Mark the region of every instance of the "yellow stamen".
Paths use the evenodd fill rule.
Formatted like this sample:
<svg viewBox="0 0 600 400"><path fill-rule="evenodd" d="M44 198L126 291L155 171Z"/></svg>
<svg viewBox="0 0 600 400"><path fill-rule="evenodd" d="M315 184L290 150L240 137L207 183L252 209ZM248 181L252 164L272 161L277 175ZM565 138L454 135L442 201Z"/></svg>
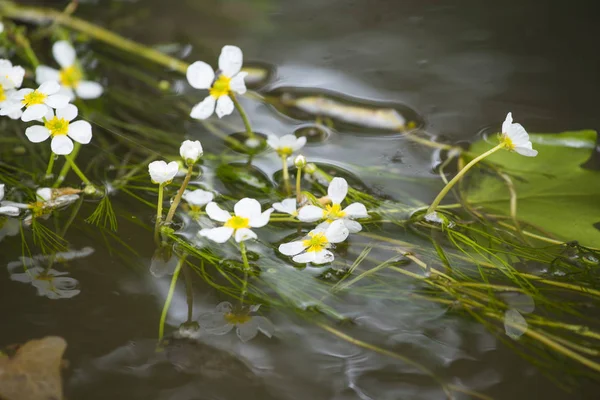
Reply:
<svg viewBox="0 0 600 400"><path fill-rule="evenodd" d="M277 152L282 156L288 157L292 155L293 151L291 147L284 147L278 149Z"/></svg>
<svg viewBox="0 0 600 400"><path fill-rule="evenodd" d="M79 86L79 84L83 77L82 71L75 65L73 65L62 69L59 74L59 79L61 84L66 87L75 88Z"/></svg>
<svg viewBox="0 0 600 400"><path fill-rule="evenodd" d="M329 205L326 205L325 209L323 211L323 218L330 222L343 218L346 214L341 208L341 204L333 204Z"/></svg>
<svg viewBox="0 0 600 400"><path fill-rule="evenodd" d="M226 313L224 317L226 321L230 324L244 324L250 321L252 318L251 316L246 314L242 314Z"/></svg>
<svg viewBox="0 0 600 400"><path fill-rule="evenodd" d="M329 242L324 233L309 233L309 239L303 240L303 245L306 249L306 252L317 252L321 251L326 248Z"/></svg>
<svg viewBox="0 0 600 400"><path fill-rule="evenodd" d="M501 134L500 138L499 138L501 143L503 144L505 148L509 150L513 150L515 149L515 145L514 144L508 135L504 134Z"/></svg>
<svg viewBox="0 0 600 400"><path fill-rule="evenodd" d="M69 122L63 118L59 118L55 116L53 118L48 120L44 123L45 127L49 130L52 137L62 135L67 135L69 126Z"/></svg>
<svg viewBox="0 0 600 400"><path fill-rule="evenodd" d="M218 98L222 96L228 95L231 90L230 87L230 83L231 79L225 76L221 75L213 84L209 91L210 95L213 97Z"/></svg>
<svg viewBox="0 0 600 400"><path fill-rule="evenodd" d="M2 85L0 85L0 102L2 102L6 100L7 99L4 89Z"/></svg>
<svg viewBox="0 0 600 400"><path fill-rule="evenodd" d="M28 107L33 106L31 105L43 104L47 96L46 94L42 93L37 90L25 95L23 101L22 99L22 104Z"/></svg>
<svg viewBox="0 0 600 400"><path fill-rule="evenodd" d="M248 228L249 226L249 219L244 217L238 216L233 216L227 221L226 222L224 226L227 227L232 228L238 230L236 229Z"/></svg>

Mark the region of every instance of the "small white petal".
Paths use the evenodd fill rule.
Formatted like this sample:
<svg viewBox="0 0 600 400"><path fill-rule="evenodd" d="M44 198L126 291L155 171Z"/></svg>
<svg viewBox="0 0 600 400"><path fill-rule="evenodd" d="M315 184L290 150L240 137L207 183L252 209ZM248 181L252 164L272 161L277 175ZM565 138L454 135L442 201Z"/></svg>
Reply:
<svg viewBox="0 0 600 400"><path fill-rule="evenodd" d="M55 42L52 49L53 55L58 64L63 68L69 67L73 65L75 61L76 57L75 51L69 42L64 40Z"/></svg>
<svg viewBox="0 0 600 400"><path fill-rule="evenodd" d="M60 135L52 138L51 143L51 148L54 153L58 155L67 155L71 153L73 149L74 145L72 140L68 136L64 135Z"/></svg>
<svg viewBox="0 0 600 400"><path fill-rule="evenodd" d="M4 102L3 101L2 107L0 110L0 115L4 116L11 115L16 112L22 110L20 109L24 106L23 105L20 101L14 101L8 100Z"/></svg>
<svg viewBox="0 0 600 400"><path fill-rule="evenodd" d="M201 144L199 140L193 141L189 140L185 140L180 147L180 156L187 162L189 161L194 163L198 161L198 160L203 154L203 149Z"/></svg>
<svg viewBox="0 0 600 400"><path fill-rule="evenodd" d="M252 239L256 239L257 235L251 230L247 228L240 228L235 231L235 238L236 242L240 243L240 242Z"/></svg>
<svg viewBox="0 0 600 400"><path fill-rule="evenodd" d="M258 333L258 321L254 317L246 322L242 324L237 324L236 334L240 340L244 343L254 338Z"/></svg>
<svg viewBox="0 0 600 400"><path fill-rule="evenodd" d="M322 208L312 205L308 205L299 209L298 214L298 219L303 222L314 222L324 218L324 211Z"/></svg>
<svg viewBox="0 0 600 400"><path fill-rule="evenodd" d="M60 94L55 94L48 96L44 103L49 106L56 109L62 108L67 106L70 100L68 96Z"/></svg>
<svg viewBox="0 0 600 400"><path fill-rule="evenodd" d="M249 74L246 72L240 72L231 79L230 84L230 89L235 92L239 94L244 94L247 90L244 79Z"/></svg>
<svg viewBox="0 0 600 400"><path fill-rule="evenodd" d="M361 203L352 203L343 210L345 213L346 217L353 218L353 219L364 218L368 218L369 216L366 207Z"/></svg>
<svg viewBox="0 0 600 400"><path fill-rule="evenodd" d="M50 81L59 81L60 77L60 74L58 70L44 65L41 65L36 68L36 82L39 84Z"/></svg>
<svg viewBox="0 0 600 400"><path fill-rule="evenodd" d="M222 222L226 222L232 217L230 213L220 208L216 202L210 202L206 207L206 212L209 217L210 218L215 221Z"/></svg>
<svg viewBox="0 0 600 400"><path fill-rule="evenodd" d="M296 213L296 201L295 197L290 199L285 199L281 202L275 203L272 206L276 211L293 215L294 214Z"/></svg>
<svg viewBox="0 0 600 400"><path fill-rule="evenodd" d="M359 232L363 229L362 228L361 224L355 221L348 219L345 218L341 220L345 223L344 224L349 231L351 233L355 233Z"/></svg>
<svg viewBox="0 0 600 400"><path fill-rule="evenodd" d="M328 250L322 250L318 252L315 252L314 261L313 259L312 263L317 264L323 264L332 262L334 259L334 255Z"/></svg>
<svg viewBox="0 0 600 400"><path fill-rule="evenodd" d="M39 92L47 95L51 95L56 93L60 90L60 86L58 82L54 81L49 81L41 84L37 90Z"/></svg>
<svg viewBox="0 0 600 400"><path fill-rule="evenodd" d="M206 119L212 115L215 110L216 100L213 96L207 96L203 101L195 105L192 109L190 115L192 118L201 120Z"/></svg>
<svg viewBox="0 0 600 400"><path fill-rule="evenodd" d="M506 117L505 120L502 125L502 131L503 133L507 133L508 132L513 121L512 114L513 113L509 112Z"/></svg>
<svg viewBox="0 0 600 400"><path fill-rule="evenodd" d="M252 227L257 228L265 226L269 222L271 213L275 210L271 208L265 211L259 216L250 218L249 225Z"/></svg>
<svg viewBox="0 0 600 400"><path fill-rule="evenodd" d="M18 216L20 212L19 208L18 208L14 206L0 206L0 215L5 215L14 217ZM4 225L1 227L4 228Z"/></svg>
<svg viewBox="0 0 600 400"><path fill-rule="evenodd" d="M177 174L179 170L179 163L175 161L170 161L167 165L166 173L169 178L169 181L173 179Z"/></svg>
<svg viewBox="0 0 600 400"><path fill-rule="evenodd" d="M214 72L211 66L204 62L200 61L196 61L187 68L186 75L188 81L191 86L197 89L209 89L212 85L215 78Z"/></svg>
<svg viewBox="0 0 600 400"><path fill-rule="evenodd" d="M198 233L202 236L205 237L217 243L224 243L232 237L234 230L233 228L225 227L217 227L219 228L203 229Z"/></svg>
<svg viewBox="0 0 600 400"><path fill-rule="evenodd" d="M77 96L82 99L94 99L99 98L102 94L104 89L99 83L91 81L81 81L75 89Z"/></svg>
<svg viewBox="0 0 600 400"><path fill-rule="evenodd" d="M287 134L279 138L279 144L280 148L283 147L288 147L293 149L293 148L297 146L298 139L295 135L291 134Z"/></svg>
<svg viewBox="0 0 600 400"><path fill-rule="evenodd" d="M87 144L91 141L92 137L92 127L87 121L83 121L79 120L69 124L68 132L68 136L77 142L83 144Z"/></svg>
<svg viewBox="0 0 600 400"><path fill-rule="evenodd" d="M27 108L23 113L20 119L25 122L29 122L37 120L41 120L47 114L49 107L44 104L36 104Z"/></svg>
<svg viewBox="0 0 600 400"><path fill-rule="evenodd" d="M259 217L261 214L261 207L260 203L256 200L251 198L243 198L235 204L234 209L235 216L239 216L251 219L255 217Z"/></svg>
<svg viewBox="0 0 600 400"><path fill-rule="evenodd" d="M56 116L59 118L63 118L67 120L68 121L72 121L78 114L78 109L75 105L71 104L67 104L65 107L57 109L56 112Z"/></svg>
<svg viewBox="0 0 600 400"><path fill-rule="evenodd" d="M345 198L347 194L348 190L348 186L347 181L343 178L335 177L337 178L333 178L329 185L328 190L328 194L333 204L341 204Z"/></svg>
<svg viewBox="0 0 600 400"><path fill-rule="evenodd" d="M63 95L68 97L69 99L69 101L74 101L76 98L75 93L70 87L62 86L61 87L61 88L57 94Z"/></svg>
<svg viewBox="0 0 600 400"><path fill-rule="evenodd" d="M149 173L153 182L157 184L162 184L167 182L173 179L173 176L169 176L168 169L168 164L164 161L160 160L151 162L148 166Z"/></svg>
<svg viewBox="0 0 600 400"><path fill-rule="evenodd" d="M273 135L268 135L267 142L267 143L272 149L276 150L280 148L281 147L280 143L280 139L277 136Z"/></svg>
<svg viewBox="0 0 600 400"><path fill-rule="evenodd" d="M0 184L0 201L4 198L5 192L5 184Z"/></svg>
<svg viewBox="0 0 600 400"><path fill-rule="evenodd" d="M529 143L529 135L521 124L516 123L512 124L507 132L508 137L509 137L515 146L519 147Z"/></svg>
<svg viewBox="0 0 600 400"><path fill-rule="evenodd" d="M210 192L200 189L197 189L193 191L185 191L182 197L189 204L195 206L203 206L211 202L214 197L214 193Z"/></svg>
<svg viewBox="0 0 600 400"><path fill-rule="evenodd" d="M305 136L301 136L303 137L297 138L297 139L292 147L292 150L295 152L305 146L307 139Z"/></svg>
<svg viewBox="0 0 600 400"><path fill-rule="evenodd" d="M216 104L216 113L219 118L221 118L232 113L234 109L234 104L230 97L226 95L219 97Z"/></svg>
<svg viewBox="0 0 600 400"><path fill-rule="evenodd" d="M52 198L52 189L50 188L40 188L36 190L36 197L41 201L47 202L51 200Z"/></svg>
<svg viewBox="0 0 600 400"><path fill-rule="evenodd" d="M236 46L227 45L222 48L218 63L219 68L223 74L228 77L232 77L240 72L243 62L243 54L240 48Z"/></svg>
<svg viewBox="0 0 600 400"><path fill-rule="evenodd" d="M284 243L279 246L279 252L285 255L289 256L293 256L298 254L304 251L306 247L304 246L303 241L293 241L295 242Z"/></svg>
<svg viewBox="0 0 600 400"><path fill-rule="evenodd" d="M530 148L524 147L516 147L515 150L515 152L524 156L533 157L537 156L538 152L539 151Z"/></svg>
<svg viewBox="0 0 600 400"><path fill-rule="evenodd" d="M261 316L256 316L252 319L257 322L258 322L258 329L266 336L270 338L271 338L275 330L275 328L272 322L266 318Z"/></svg>
<svg viewBox="0 0 600 400"><path fill-rule="evenodd" d="M325 236L330 243L338 243L343 241L347 238L350 233L348 229L345 225L343 220L337 220L332 222L325 232Z"/></svg>
<svg viewBox="0 0 600 400"><path fill-rule="evenodd" d="M297 263L307 263L312 262L315 260L316 256L316 252L307 252L300 254L293 257L292 260Z"/></svg>
<svg viewBox="0 0 600 400"><path fill-rule="evenodd" d="M28 127L25 132L26 135L29 140L34 143L39 143L44 141L50 137L50 132L45 126L37 125L33 125L35 126Z"/></svg>

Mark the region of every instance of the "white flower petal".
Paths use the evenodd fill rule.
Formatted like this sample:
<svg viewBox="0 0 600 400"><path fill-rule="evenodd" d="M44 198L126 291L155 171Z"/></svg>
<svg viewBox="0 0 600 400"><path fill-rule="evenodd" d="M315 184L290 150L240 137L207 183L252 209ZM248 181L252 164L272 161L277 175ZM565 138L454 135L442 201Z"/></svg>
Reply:
<svg viewBox="0 0 600 400"><path fill-rule="evenodd" d="M60 108L56 110L56 116L59 118L63 118L67 120L68 121L72 121L78 114L78 109L75 105L71 104L68 104L64 107Z"/></svg>
<svg viewBox="0 0 600 400"><path fill-rule="evenodd" d="M62 108L67 106L70 100L68 96L60 94L55 94L48 96L44 103L49 106L56 109Z"/></svg>
<svg viewBox="0 0 600 400"><path fill-rule="evenodd" d="M25 132L26 135L29 140L34 143L39 143L44 141L50 137L50 132L45 126L37 125L33 125L35 126L28 127Z"/></svg>
<svg viewBox="0 0 600 400"><path fill-rule="evenodd" d="M0 184L0 201L4 198L5 192L5 184Z"/></svg>
<svg viewBox="0 0 600 400"><path fill-rule="evenodd" d="M58 136L54 136L51 141L51 148L54 153L58 155L67 155L71 153L73 149L74 145L72 140L68 136L64 135L60 135Z"/></svg>
<svg viewBox="0 0 600 400"><path fill-rule="evenodd" d="M61 86L61 88L57 94L63 95L68 97L69 99L69 101L73 101L76 99L75 92L69 87Z"/></svg>
<svg viewBox="0 0 600 400"><path fill-rule="evenodd" d="M308 205L299 209L298 214L298 219L303 222L314 222L324 218L324 211L322 208L312 205Z"/></svg>
<svg viewBox="0 0 600 400"><path fill-rule="evenodd" d="M41 120L47 114L49 107L44 104L36 104L27 108L23 113L20 119L25 122L29 122L37 120Z"/></svg>
<svg viewBox="0 0 600 400"><path fill-rule="evenodd" d="M344 209L343 208L343 213L344 211L346 217L355 219L362 218L368 218L369 216L366 207L361 203L352 203Z"/></svg>
<svg viewBox="0 0 600 400"><path fill-rule="evenodd" d="M15 217L19 215L20 211L20 209L14 206L0 206L0 215L5 215ZM1 227L4 228L4 225Z"/></svg>
<svg viewBox="0 0 600 400"><path fill-rule="evenodd" d="M81 81L75 89L77 96L82 99L94 99L99 98L102 94L104 89L99 83L91 81Z"/></svg>
<svg viewBox="0 0 600 400"><path fill-rule="evenodd" d="M167 172L168 164L164 161L160 160L151 162L148 166L149 173L153 182L157 184L162 184L172 179L172 176L170 179Z"/></svg>
<svg viewBox="0 0 600 400"><path fill-rule="evenodd" d="M199 140L193 141L189 140L185 140L180 147L180 155L186 162L190 162L194 163L198 161L198 160L203 154L203 148Z"/></svg>
<svg viewBox="0 0 600 400"><path fill-rule="evenodd" d="M295 152L305 146L307 139L305 136L301 136L303 137L297 138L291 149Z"/></svg>
<svg viewBox="0 0 600 400"><path fill-rule="evenodd" d="M247 90L244 79L249 74L246 72L240 72L233 77L230 82L230 89L235 92L239 94L244 94Z"/></svg>
<svg viewBox="0 0 600 400"><path fill-rule="evenodd" d="M359 232L363 229L362 228L361 224L355 221L348 219L344 218L342 220L349 231L351 233L355 233Z"/></svg>
<svg viewBox="0 0 600 400"><path fill-rule="evenodd" d="M347 181L343 178L335 177L337 178L333 178L329 185L328 190L328 194L333 204L341 204L345 198L347 194L348 190L348 186Z"/></svg>
<svg viewBox="0 0 600 400"><path fill-rule="evenodd" d="M267 143L272 149L276 150L280 148L280 138L274 135L268 135L267 142Z"/></svg>
<svg viewBox="0 0 600 400"><path fill-rule="evenodd" d="M537 156L538 152L538 151L531 148L523 147L516 147L515 150L515 152L524 156L533 157Z"/></svg>
<svg viewBox="0 0 600 400"><path fill-rule="evenodd" d="M240 243L240 242L252 239L257 239L257 235L251 230L247 228L240 228L235 231L235 238L236 242Z"/></svg>
<svg viewBox="0 0 600 400"><path fill-rule="evenodd" d="M297 263L307 263L312 262L315 260L316 256L316 252L307 252L300 254L293 257L292 260Z"/></svg>
<svg viewBox="0 0 600 400"><path fill-rule="evenodd" d="M40 201L49 202L52 198L52 189L50 188L40 188L36 190L36 198L40 200Z"/></svg>
<svg viewBox="0 0 600 400"><path fill-rule="evenodd" d="M195 190L191 191L186 190L183 195L183 199L189 204L195 206L203 206L211 202L214 197L214 193L210 192L200 189Z"/></svg>
<svg viewBox="0 0 600 400"><path fill-rule="evenodd" d="M298 139L295 135L291 134L287 134L279 138L279 144L280 148L283 147L289 147L293 149L296 146Z"/></svg>
<svg viewBox="0 0 600 400"><path fill-rule="evenodd" d="M224 243L231 238L234 232L234 228L224 227L217 227L219 228L203 229L199 231L200 236L206 237L211 240L217 243Z"/></svg>
<svg viewBox="0 0 600 400"><path fill-rule="evenodd" d="M252 227L257 228L265 226L269 222L271 213L275 210L271 208L262 213L260 216L250 218L249 225Z"/></svg>
<svg viewBox="0 0 600 400"><path fill-rule="evenodd" d="M83 144L87 144L91 141L92 137L92 127L87 121L83 121L79 120L69 124L68 132L68 136L77 142Z"/></svg>
<svg viewBox="0 0 600 400"><path fill-rule="evenodd" d="M508 132L513 121L512 114L513 113L509 112L506 117L505 120L502 125L502 131L503 133L507 133Z"/></svg>
<svg viewBox="0 0 600 400"><path fill-rule="evenodd" d="M512 124L507 132L508 136L516 147L522 146L529 143L529 135L521 124L516 123Z"/></svg>
<svg viewBox="0 0 600 400"><path fill-rule="evenodd" d="M222 222L227 222L231 217L230 213L220 208L218 204L214 202L210 202L206 207L206 212L209 217L210 218L215 221Z"/></svg>
<svg viewBox="0 0 600 400"><path fill-rule="evenodd" d="M216 113L219 118L221 118L232 113L234 109L234 104L230 97L226 95L219 97L216 104Z"/></svg>
<svg viewBox="0 0 600 400"><path fill-rule="evenodd" d="M214 72L211 66L206 63L202 61L196 61L187 68L186 75L188 81L191 86L197 89L209 89L212 85L215 78Z"/></svg>
<svg viewBox="0 0 600 400"><path fill-rule="evenodd" d="M170 161L167 165L166 173L169 181L170 181L175 178L179 170L179 163L175 161Z"/></svg>
<svg viewBox="0 0 600 400"><path fill-rule="evenodd" d="M318 252L315 252L314 260L311 262L314 264L323 264L332 262L334 260L334 256L332 252L328 250L322 250Z"/></svg>
<svg viewBox="0 0 600 400"><path fill-rule="evenodd" d="M218 63L219 68L223 75L228 77L232 77L238 73L241 69L243 62L243 54L240 48L236 46L227 45L222 48Z"/></svg>
<svg viewBox="0 0 600 400"><path fill-rule="evenodd" d="M292 241L294 242L285 243L281 244L278 249L280 253L281 253L288 256L293 256L298 254L304 251L306 247L304 246L303 241Z"/></svg>
<svg viewBox="0 0 600 400"><path fill-rule="evenodd" d="M18 101L6 100L8 101L3 102L2 106L0 110L0 115L4 116L11 115L16 112L21 110L22 106L24 105L20 102L22 101Z"/></svg>
<svg viewBox="0 0 600 400"><path fill-rule="evenodd" d="M259 217L261 214L261 207L260 203L256 200L251 198L243 198L235 204L234 209L235 216L239 216L251 219L255 217Z"/></svg>
<svg viewBox="0 0 600 400"><path fill-rule="evenodd" d="M270 338L271 338L275 330L275 328L272 322L268 319L264 317L260 316L256 316L252 318L258 323L258 329L266 336Z"/></svg>
<svg viewBox="0 0 600 400"><path fill-rule="evenodd" d="M216 103L216 99L209 95L201 102L195 105L192 109L190 115L192 118L201 120L206 119L212 115L215 110Z"/></svg>
<svg viewBox="0 0 600 400"><path fill-rule="evenodd" d="M223 312L211 312L202 314L198 318L198 322L203 330L211 334L218 335L223 335L229 332L233 329L234 325L229 323L225 318Z"/></svg>
<svg viewBox="0 0 600 400"><path fill-rule="evenodd" d="M51 95L56 93L60 90L60 86L58 82L54 81L48 81L43 83L42 83L37 90L39 92L47 95Z"/></svg>
<svg viewBox="0 0 600 400"><path fill-rule="evenodd" d="M330 243L338 243L343 241L347 238L350 233L343 220L337 220L332 222L329 226L325 232L325 236Z"/></svg>
<svg viewBox="0 0 600 400"><path fill-rule="evenodd" d="M63 68L69 67L73 65L75 61L76 57L75 51L69 42L64 40L55 42L52 49L53 55L58 64Z"/></svg>
<svg viewBox="0 0 600 400"><path fill-rule="evenodd" d="M36 82L39 84L50 81L59 81L60 77L60 74L58 70L45 65L41 65L36 68Z"/></svg>
<svg viewBox="0 0 600 400"><path fill-rule="evenodd" d="M242 342L246 342L254 338L258 333L258 322L253 316L250 320L242 324L237 324L236 333L238 337Z"/></svg>
<svg viewBox="0 0 600 400"><path fill-rule="evenodd" d="M290 199L285 199L281 202L275 203L272 206L276 211L284 213L291 214L291 215L296 213L297 206L296 205L296 201L295 197Z"/></svg>

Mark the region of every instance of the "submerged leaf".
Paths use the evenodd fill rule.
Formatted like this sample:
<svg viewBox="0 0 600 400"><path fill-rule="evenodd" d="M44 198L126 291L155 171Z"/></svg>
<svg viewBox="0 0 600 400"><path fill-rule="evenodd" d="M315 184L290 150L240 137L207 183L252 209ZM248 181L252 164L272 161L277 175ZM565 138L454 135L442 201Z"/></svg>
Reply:
<svg viewBox="0 0 600 400"><path fill-rule="evenodd" d="M506 312L504 318L504 325L507 336L514 340L518 340L527 330L528 325L526 321L522 315L515 309L511 309Z"/></svg>

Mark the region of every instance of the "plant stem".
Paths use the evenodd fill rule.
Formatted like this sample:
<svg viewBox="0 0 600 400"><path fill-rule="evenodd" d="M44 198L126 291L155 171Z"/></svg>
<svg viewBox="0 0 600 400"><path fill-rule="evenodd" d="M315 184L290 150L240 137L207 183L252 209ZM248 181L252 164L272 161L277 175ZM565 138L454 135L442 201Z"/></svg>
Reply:
<svg viewBox="0 0 600 400"><path fill-rule="evenodd" d="M93 186L93 185L90 181L85 175L79 168L70 154L69 155L65 155L67 162L73 170L78 176L86 185L87 186Z"/></svg>
<svg viewBox="0 0 600 400"><path fill-rule="evenodd" d="M443 188L434 200L428 209L426 215L433 213L436 209L439 204L445 196L452 188L466 173L471 168L477 163L488 156L505 147L504 143L500 143L500 144L471 160L464 168L460 170L452 180Z"/></svg>
<svg viewBox="0 0 600 400"><path fill-rule="evenodd" d="M302 168L297 168L296 183L296 201L298 206L299 206L302 200L301 189L301 180Z"/></svg>
<svg viewBox="0 0 600 400"><path fill-rule="evenodd" d="M159 328L159 341L161 341L164 335L164 326L170 305L172 301L173 296L177 280L181 270L186 258L186 255L183 255L179 260L174 272L166 299L163 308L160 319Z"/></svg>
<svg viewBox="0 0 600 400"><path fill-rule="evenodd" d="M188 169L185 177L183 182L176 195L171 205L167 216L165 220L165 225L171 222L174 216L176 210L180 202L184 192L188 185L192 175L193 171L193 164L188 165Z"/></svg>
<svg viewBox="0 0 600 400"><path fill-rule="evenodd" d="M234 93L230 93L229 96L233 102L235 107L240 115L243 121L246 131L247 134L249 138L255 138L255 135L252 129L250 124L249 119L243 108L237 99Z"/></svg>
<svg viewBox="0 0 600 400"><path fill-rule="evenodd" d="M55 153L51 152L48 164L46 171L45 178L47 178L51 177L53 168L54 166L56 156Z"/></svg>
<svg viewBox="0 0 600 400"><path fill-rule="evenodd" d="M164 189L165 183L160 183L162 184L159 184L158 196L157 207L157 213L156 217L154 237L156 245L160 245L159 234L160 226L162 221L163 199Z"/></svg>
<svg viewBox="0 0 600 400"><path fill-rule="evenodd" d="M57 188L61 185L71 168L71 164L67 161L63 166L59 173L59 175L56 180L52 187ZM80 143L76 142L73 150L71 153L71 157L76 158L78 154L81 147Z"/></svg>
<svg viewBox="0 0 600 400"><path fill-rule="evenodd" d="M192 280L191 282L192 276L190 272L189 266L184 266L183 269L184 279L186 290L186 298L188 307L187 320L186 322L192 322L193 316L193 295Z"/></svg>
<svg viewBox="0 0 600 400"><path fill-rule="evenodd" d="M243 241L239 243L240 247L240 251L241 253L244 266L244 278L241 295L240 298L240 304L243 304L244 299L247 292L247 285L248 273L250 270L249 262L248 261L245 243Z"/></svg>
<svg viewBox="0 0 600 400"><path fill-rule="evenodd" d="M282 165L282 169L284 184L285 189L288 196L291 194L290 180L289 175L287 159L287 155L283 154L281 155Z"/></svg>

